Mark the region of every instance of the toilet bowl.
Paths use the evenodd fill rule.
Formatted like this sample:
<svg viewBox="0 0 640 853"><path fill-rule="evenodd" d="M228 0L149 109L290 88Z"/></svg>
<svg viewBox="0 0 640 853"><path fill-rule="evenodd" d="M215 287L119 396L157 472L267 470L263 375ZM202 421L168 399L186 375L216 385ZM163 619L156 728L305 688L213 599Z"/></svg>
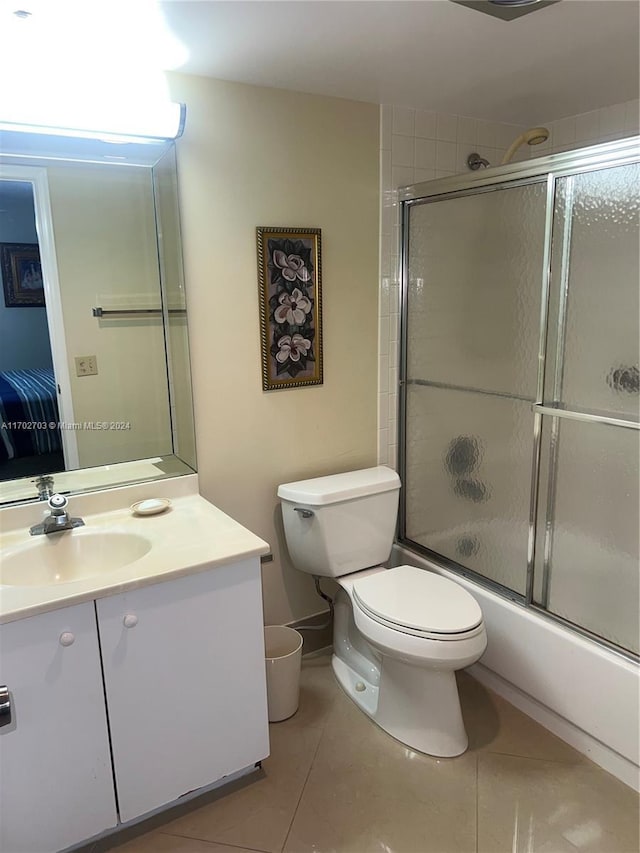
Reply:
<svg viewBox="0 0 640 853"><path fill-rule="evenodd" d="M486 632L479 605L471 595L452 581L409 565L388 569L380 567L338 579L342 592L336 606L349 608L346 617L335 617L333 669L341 685L354 701L386 731L415 750L436 756L451 757L462 754L467 749L468 741L461 714L455 671L477 662L487 646ZM377 655L377 675L370 681L371 664L362 668L359 655L352 655L353 641L348 639L356 630ZM415 618L424 599L427 612Z"/></svg>
<svg viewBox="0 0 640 853"><path fill-rule="evenodd" d="M335 599L332 667L340 685L356 704L384 730L412 749L435 756L452 757L465 752L468 742L460 708L455 671L478 661L488 644L481 609L471 594L454 582L433 573L413 566L385 567L394 538L400 480L395 472L383 466L378 467L286 484L279 487L287 545L295 567L319 577L334 577L340 588Z"/></svg>

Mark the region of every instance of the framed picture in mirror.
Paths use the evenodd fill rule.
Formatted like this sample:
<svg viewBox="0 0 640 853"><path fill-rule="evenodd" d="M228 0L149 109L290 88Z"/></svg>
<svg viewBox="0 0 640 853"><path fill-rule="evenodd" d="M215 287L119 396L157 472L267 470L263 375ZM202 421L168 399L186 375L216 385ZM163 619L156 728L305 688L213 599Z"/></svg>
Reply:
<svg viewBox="0 0 640 853"><path fill-rule="evenodd" d="M262 362L262 383L264 391L322 384L323 376L321 278L321 230L317 228L257 227L258 268Z"/></svg>
<svg viewBox="0 0 640 853"><path fill-rule="evenodd" d="M44 289L38 244L7 243L0 243L0 261L2 273L5 307L45 307Z"/></svg>

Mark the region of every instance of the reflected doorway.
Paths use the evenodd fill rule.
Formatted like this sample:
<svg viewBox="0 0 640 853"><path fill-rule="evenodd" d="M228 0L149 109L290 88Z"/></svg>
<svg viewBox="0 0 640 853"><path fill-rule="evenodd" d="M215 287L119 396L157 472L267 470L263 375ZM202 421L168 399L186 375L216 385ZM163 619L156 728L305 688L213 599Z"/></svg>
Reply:
<svg viewBox="0 0 640 853"><path fill-rule="evenodd" d="M27 175L29 170L14 167L4 170L0 177L0 479L14 479L58 472L72 467L73 452L65 453L67 443L58 424L64 420L59 371L66 372L66 364L58 365L52 339L64 339L62 329L55 329L56 310L51 304L58 298L45 274L56 262L50 246L43 247L48 255L44 261L37 220L46 215L46 207L36 199L37 181L20 179L21 174ZM36 212L40 205L40 218Z"/></svg>

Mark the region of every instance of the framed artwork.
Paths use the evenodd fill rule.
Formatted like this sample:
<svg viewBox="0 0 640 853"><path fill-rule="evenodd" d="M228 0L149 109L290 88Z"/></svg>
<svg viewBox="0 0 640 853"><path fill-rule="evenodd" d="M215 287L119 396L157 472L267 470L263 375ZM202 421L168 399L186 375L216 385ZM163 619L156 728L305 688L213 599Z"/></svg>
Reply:
<svg viewBox="0 0 640 853"><path fill-rule="evenodd" d="M257 240L263 391L323 384L322 340L321 253L321 230L314 228L257 227Z"/></svg>
<svg viewBox="0 0 640 853"><path fill-rule="evenodd" d="M45 301L39 249L37 244L0 243L0 260L2 275L5 307L45 307Z"/></svg>

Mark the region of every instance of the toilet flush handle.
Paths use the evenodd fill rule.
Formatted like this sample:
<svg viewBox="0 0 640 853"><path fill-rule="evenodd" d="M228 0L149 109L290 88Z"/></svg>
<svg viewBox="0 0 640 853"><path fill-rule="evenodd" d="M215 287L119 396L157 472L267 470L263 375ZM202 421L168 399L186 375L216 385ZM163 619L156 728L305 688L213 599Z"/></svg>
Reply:
<svg viewBox="0 0 640 853"><path fill-rule="evenodd" d="M300 514L302 518L309 518L313 517L314 513L310 510L304 508L296 507L295 506L294 511Z"/></svg>

